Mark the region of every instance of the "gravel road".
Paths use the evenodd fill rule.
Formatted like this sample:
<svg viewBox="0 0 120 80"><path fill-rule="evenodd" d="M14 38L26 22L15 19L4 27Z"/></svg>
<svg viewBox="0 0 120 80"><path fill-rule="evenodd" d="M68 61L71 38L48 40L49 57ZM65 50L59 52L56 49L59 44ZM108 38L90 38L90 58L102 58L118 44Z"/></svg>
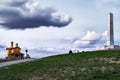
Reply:
<svg viewBox="0 0 120 80"><path fill-rule="evenodd" d="M11 61L0 63L0 67L3 67L8 66L14 64L25 62L30 61L37 60L35 59L24 59L20 60Z"/></svg>

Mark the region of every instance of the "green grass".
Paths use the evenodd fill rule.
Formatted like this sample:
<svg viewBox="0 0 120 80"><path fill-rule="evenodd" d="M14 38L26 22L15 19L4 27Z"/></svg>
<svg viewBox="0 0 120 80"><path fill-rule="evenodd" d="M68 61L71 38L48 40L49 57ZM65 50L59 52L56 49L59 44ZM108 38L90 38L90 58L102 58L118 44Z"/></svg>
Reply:
<svg viewBox="0 0 120 80"><path fill-rule="evenodd" d="M42 59L30 62L22 63L9 66L1 68L0 69L0 80L120 80L120 51L94 51L92 52L87 52L71 54L67 54L54 56L43 58Z"/></svg>

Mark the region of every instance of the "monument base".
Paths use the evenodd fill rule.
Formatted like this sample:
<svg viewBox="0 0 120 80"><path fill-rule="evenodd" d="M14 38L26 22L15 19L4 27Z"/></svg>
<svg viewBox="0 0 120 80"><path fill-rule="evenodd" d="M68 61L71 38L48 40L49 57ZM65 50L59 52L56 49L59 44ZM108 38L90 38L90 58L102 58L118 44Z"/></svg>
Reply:
<svg viewBox="0 0 120 80"><path fill-rule="evenodd" d="M118 45L104 45L102 48L102 50L120 50L120 46Z"/></svg>

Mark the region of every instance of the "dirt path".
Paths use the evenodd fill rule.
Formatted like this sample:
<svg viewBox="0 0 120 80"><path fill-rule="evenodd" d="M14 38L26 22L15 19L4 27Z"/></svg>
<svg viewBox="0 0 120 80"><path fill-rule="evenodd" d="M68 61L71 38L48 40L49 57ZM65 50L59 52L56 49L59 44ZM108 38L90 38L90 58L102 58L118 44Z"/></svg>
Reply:
<svg viewBox="0 0 120 80"><path fill-rule="evenodd" d="M14 64L25 62L30 61L37 60L35 59L22 59L24 60L19 60L11 61L0 63L0 67L3 67L8 66Z"/></svg>

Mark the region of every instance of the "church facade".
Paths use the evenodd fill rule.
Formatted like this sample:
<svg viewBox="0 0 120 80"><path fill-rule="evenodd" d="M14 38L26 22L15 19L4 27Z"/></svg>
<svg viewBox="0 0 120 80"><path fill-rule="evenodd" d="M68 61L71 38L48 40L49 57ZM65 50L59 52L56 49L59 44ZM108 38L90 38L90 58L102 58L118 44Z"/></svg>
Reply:
<svg viewBox="0 0 120 80"><path fill-rule="evenodd" d="M24 54L21 52L21 48L17 45L19 44L17 42L14 48L14 42L11 42L11 46L7 48L6 49L7 57L5 58L10 59L23 59L24 58Z"/></svg>

